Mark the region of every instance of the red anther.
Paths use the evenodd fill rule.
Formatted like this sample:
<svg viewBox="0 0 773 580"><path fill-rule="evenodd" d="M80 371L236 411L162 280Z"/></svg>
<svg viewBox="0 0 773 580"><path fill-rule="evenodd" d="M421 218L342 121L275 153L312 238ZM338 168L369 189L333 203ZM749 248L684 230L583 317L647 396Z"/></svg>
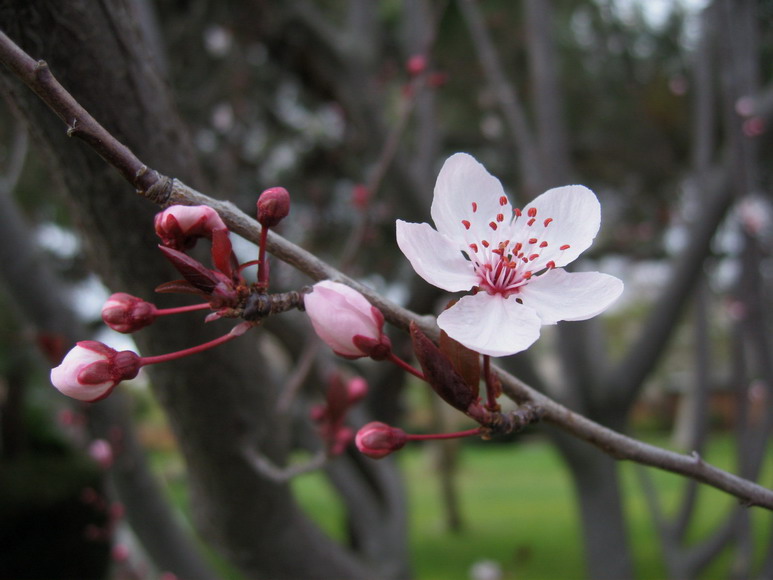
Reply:
<svg viewBox="0 0 773 580"><path fill-rule="evenodd" d="M517 242L519 243L516 243L513 249L513 253L518 254L521 250L523 246L521 242Z"/></svg>
<svg viewBox="0 0 773 580"><path fill-rule="evenodd" d="M538 242L537 238L530 238L528 241L529 244L534 244Z"/></svg>
<svg viewBox="0 0 773 580"><path fill-rule="evenodd" d="M497 226L498 227L496 223L492 221L492 222L489 223L489 225L493 230L497 230Z"/></svg>
<svg viewBox="0 0 773 580"><path fill-rule="evenodd" d="M523 214L522 213L521 209L517 208L514 209L514 214L518 217L519 217Z"/></svg>
<svg viewBox="0 0 773 580"><path fill-rule="evenodd" d="M477 245L478 244L472 243L468 246L472 249L473 252L477 253L479 249Z"/></svg>
<svg viewBox="0 0 773 580"><path fill-rule="evenodd" d="M471 226L471 222L467 220L463 220L460 222L464 225L465 229L469 230Z"/></svg>
<svg viewBox="0 0 773 580"><path fill-rule="evenodd" d="M546 268L549 269L551 269L555 268L555 262L551 260L546 264Z"/></svg>
<svg viewBox="0 0 773 580"><path fill-rule="evenodd" d="M490 246L489 242L486 240L482 240L481 242L484 247L487 248Z"/></svg>
<svg viewBox="0 0 773 580"><path fill-rule="evenodd" d="M528 211L528 216L531 217L535 217L537 214L537 208L535 207L530 207Z"/></svg>
<svg viewBox="0 0 773 580"><path fill-rule="evenodd" d="M540 249L541 248L544 248L548 246L548 242L546 241L544 241L539 244Z"/></svg>
<svg viewBox="0 0 773 580"><path fill-rule="evenodd" d="M493 249L492 252L502 256L504 255L504 249L501 248Z"/></svg>
<svg viewBox="0 0 773 580"><path fill-rule="evenodd" d="M533 226L536 220L535 218L530 218L527 223L528 226Z"/></svg>
<svg viewBox="0 0 773 580"><path fill-rule="evenodd" d="M569 243L564 245L562 245L559 249L563 251L569 249L570 247Z"/></svg>
<svg viewBox="0 0 773 580"><path fill-rule="evenodd" d="M504 220L504 215L500 213L501 214L497 214L496 219L499 222L503 222Z"/></svg>
<svg viewBox="0 0 773 580"><path fill-rule="evenodd" d="M499 198L499 202L500 206L504 206L507 205L508 201L506 196L502 196Z"/></svg>
<svg viewBox="0 0 773 580"><path fill-rule="evenodd" d="M528 280L529 279L531 278L533 274L532 271L526 271L523 275L524 279Z"/></svg>
<svg viewBox="0 0 773 580"><path fill-rule="evenodd" d="M478 206L476 202L472 202L472 210L474 214L477 211L478 207Z"/></svg>
<svg viewBox="0 0 773 580"><path fill-rule="evenodd" d="M553 218L546 218L543 223L546 228L553 220Z"/></svg>
<svg viewBox="0 0 773 580"><path fill-rule="evenodd" d="M529 256L528 260L531 261L536 260L539 256L539 254L533 254Z"/></svg>

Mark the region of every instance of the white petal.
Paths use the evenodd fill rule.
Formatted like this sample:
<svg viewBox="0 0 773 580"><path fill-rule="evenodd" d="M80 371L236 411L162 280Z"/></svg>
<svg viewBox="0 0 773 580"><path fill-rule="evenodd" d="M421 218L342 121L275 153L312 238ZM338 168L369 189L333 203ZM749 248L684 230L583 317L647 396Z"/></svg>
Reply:
<svg viewBox="0 0 773 580"><path fill-rule="evenodd" d="M493 356L505 356L525 350L539 338L541 322L535 311L518 303L512 298L506 299L499 295L490 295L484 292L478 294L465 296L449 309L440 314L437 320L438 326L450 336L470 349Z"/></svg>
<svg viewBox="0 0 773 580"><path fill-rule="evenodd" d="M396 220L396 237L398 245L417 273L428 282L433 285L450 292L469 290L477 283L478 279L474 272L472 264L462 254L456 244L433 229L430 225L425 223L419 224Z"/></svg>
<svg viewBox="0 0 773 580"><path fill-rule="evenodd" d="M561 267L571 262L590 246L600 227L600 205L596 196L591 190L581 185L570 185L551 189L536 198L523 209L522 216L518 219L514 228L514 240L524 242L530 239L539 241L532 246L537 249L540 243L547 242L547 246L539 251L541 258L535 265L537 269L552 259L556 267ZM530 220L529 209L536 212L533 225L527 226ZM545 220L550 220L547 226ZM561 250L566 245L567 249Z"/></svg>
<svg viewBox="0 0 773 580"><path fill-rule="evenodd" d="M542 324L554 324L560 320L572 321L585 320L599 314L607 308L619 297L623 290L623 283L619 279L603 273L593 272L569 273L562 269L555 269L535 278L521 288L519 296L525 305L535 310L542 320Z"/></svg>
<svg viewBox="0 0 773 580"><path fill-rule="evenodd" d="M431 210L431 215L438 232L456 240L468 240L468 230L478 242L488 236L494 237L490 242L498 242L498 238L489 225L500 213L504 218L501 224L509 224L512 217L512 210L508 201L506 206L500 205L500 200L507 200L500 181L489 173L483 166L470 155L463 153L456 153L447 159L440 171L436 182ZM464 227L463 219L470 223L470 228ZM473 212L473 202L476 208Z"/></svg>

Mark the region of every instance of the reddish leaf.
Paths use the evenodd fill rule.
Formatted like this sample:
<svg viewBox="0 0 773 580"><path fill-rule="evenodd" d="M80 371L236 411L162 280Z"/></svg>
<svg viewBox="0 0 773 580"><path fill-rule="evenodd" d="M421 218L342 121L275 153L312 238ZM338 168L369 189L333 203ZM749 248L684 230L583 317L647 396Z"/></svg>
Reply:
<svg viewBox="0 0 773 580"><path fill-rule="evenodd" d="M186 280L176 280L163 283L156 287L155 291L158 293L173 293L192 294L207 297L209 294L197 288L192 284Z"/></svg>
<svg viewBox="0 0 773 580"><path fill-rule="evenodd" d="M440 334L439 345L440 349L449 359L458 373L462 376L477 398L479 390L479 386L481 374L480 355L478 352L469 349L450 337L442 330Z"/></svg>
<svg viewBox="0 0 773 580"><path fill-rule="evenodd" d="M231 279L233 276L235 259L233 255L232 246L229 236L229 230L225 229L216 229L212 231L212 241L211 254L214 266Z"/></svg>
<svg viewBox="0 0 773 580"><path fill-rule="evenodd" d="M410 329L415 354L420 363L426 379L430 385L441 398L454 407L464 412L477 400L477 387L474 391L467 383L465 379L455 368L450 359L412 322Z"/></svg>
<svg viewBox="0 0 773 580"><path fill-rule="evenodd" d="M188 282L196 288L208 294L212 292L217 284L221 281L216 272L209 269L196 260L184 253L171 248L159 245L159 248L169 260L172 264Z"/></svg>

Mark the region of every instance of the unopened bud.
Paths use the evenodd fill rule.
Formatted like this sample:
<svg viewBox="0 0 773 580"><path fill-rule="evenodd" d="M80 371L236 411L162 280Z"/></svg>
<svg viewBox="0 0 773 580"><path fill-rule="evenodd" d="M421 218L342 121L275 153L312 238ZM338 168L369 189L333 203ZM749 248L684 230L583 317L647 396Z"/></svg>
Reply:
<svg viewBox="0 0 773 580"><path fill-rule="evenodd" d="M103 306L101 313L103 321L111 328L121 333L131 333L151 324L156 318L157 308L153 304L126 293L113 293L108 299Z"/></svg>
<svg viewBox="0 0 773 580"><path fill-rule="evenodd" d="M279 187L274 187L264 191L260 196L257 205L257 221L264 227L274 227L289 214L290 208L290 197L289 193L285 188Z"/></svg>
<svg viewBox="0 0 773 580"><path fill-rule="evenodd" d="M363 377L357 376L351 379L347 384L348 403L351 405L363 399L367 395L368 389L368 383Z"/></svg>
<svg viewBox="0 0 773 580"><path fill-rule="evenodd" d="M307 294L304 299L305 309L318 336L331 347L336 354L343 357L353 359L364 357L371 357L377 360L383 360L391 354L391 341L383 332L384 317L380 311L371 305L363 295L346 285L326 280L315 284L311 293Z"/></svg>
<svg viewBox="0 0 773 580"><path fill-rule="evenodd" d="M376 459L382 458L402 448L408 442L408 435L401 429L393 427L381 422L371 422L362 427L358 432L355 438L356 445L360 452L369 457Z"/></svg>
<svg viewBox="0 0 773 580"><path fill-rule="evenodd" d="M426 70L427 66L427 59L425 55L421 54L415 54L410 57L407 62L406 65L407 72L412 76L417 76L421 74Z"/></svg>
<svg viewBox="0 0 773 580"><path fill-rule="evenodd" d="M165 246L180 250L188 249L194 246L197 239L203 237L211 239L214 231L228 229L216 211L208 206L191 206L173 205L156 215L154 221L155 230Z"/></svg>
<svg viewBox="0 0 773 580"><path fill-rule="evenodd" d="M122 381L134 378L142 365L139 355L130 351L117 351L97 341L81 341L67 354L59 366L52 369L50 376L52 384L65 395L82 401L93 402L108 396L114 387Z"/></svg>
<svg viewBox="0 0 773 580"><path fill-rule="evenodd" d="M95 439L90 444L88 448L88 455L104 469L108 469L112 465L114 457L112 447L109 442L104 439Z"/></svg>

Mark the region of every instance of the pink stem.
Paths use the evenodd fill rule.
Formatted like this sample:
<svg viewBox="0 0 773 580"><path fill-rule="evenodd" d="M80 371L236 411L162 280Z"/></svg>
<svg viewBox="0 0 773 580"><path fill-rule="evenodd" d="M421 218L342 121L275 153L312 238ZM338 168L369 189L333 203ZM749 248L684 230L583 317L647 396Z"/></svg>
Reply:
<svg viewBox="0 0 773 580"><path fill-rule="evenodd" d="M434 434L407 434L408 440L440 440L466 437L478 435L480 434L480 428L474 428L472 429L450 433Z"/></svg>
<svg viewBox="0 0 773 580"><path fill-rule="evenodd" d="M491 368L489 355L483 355L483 361L484 381L486 385L487 400L486 404L486 408L491 411L500 411L500 405L496 402L497 394L492 384Z"/></svg>
<svg viewBox="0 0 773 580"><path fill-rule="evenodd" d="M258 265L257 284L259 288L268 289L269 275L266 260L266 247L268 231L268 227L262 226L260 236Z"/></svg>
<svg viewBox="0 0 773 580"><path fill-rule="evenodd" d="M240 266L239 264L238 270L240 273L245 269L254 265L258 265L260 264L260 260L253 260L241 264Z"/></svg>
<svg viewBox="0 0 773 580"><path fill-rule="evenodd" d="M412 374L422 380L426 382L426 378L423 373L416 369L412 366L397 356L393 353L390 353L389 360L404 370Z"/></svg>
<svg viewBox="0 0 773 580"><path fill-rule="evenodd" d="M210 303L199 303L201 304L196 304L185 306L161 309L155 309L155 315L160 316L181 313L192 311L208 309L211 308Z"/></svg>
<svg viewBox="0 0 773 580"><path fill-rule="evenodd" d="M174 360L202 352L229 341L241 335L244 332L234 332L232 331L224 335L211 341L186 349L161 355L146 357L140 357L140 364L143 366ZM238 326L234 328L240 328Z"/></svg>

